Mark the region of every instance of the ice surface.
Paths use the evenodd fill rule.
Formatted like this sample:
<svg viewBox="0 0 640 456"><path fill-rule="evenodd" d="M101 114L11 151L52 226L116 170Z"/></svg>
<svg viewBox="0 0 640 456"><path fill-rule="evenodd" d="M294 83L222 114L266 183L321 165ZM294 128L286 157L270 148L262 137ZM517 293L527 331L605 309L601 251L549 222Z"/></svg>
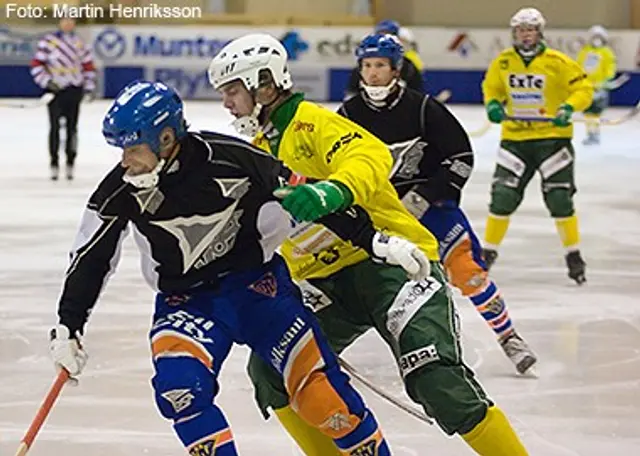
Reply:
<svg viewBox="0 0 640 456"><path fill-rule="evenodd" d="M467 301L458 298L466 357L493 399L507 412L532 455L640 455L640 177L639 124L635 120L620 126L604 128L601 146L583 147L584 126L576 126L578 192L576 202L580 217L588 283L580 288L566 278L563 254L553 223L542 204L537 176L531 184L525 200L512 222L493 274L503 291L518 329L540 356L539 379L518 377L481 318ZM101 139L100 124L107 101L82 106L76 181L48 181L47 115L44 109L0 109L0 143L3 149L0 170L0 456L13 455L20 439L32 419L54 376L47 354L47 333L52 322L70 247L84 202L102 175L120 156ZM149 381L152 374L146 337L153 297L141 278L134 243L128 242L119 270L110 282L88 328L86 342L91 358L79 387L65 389L29 455L99 456L142 455L166 456L184 454L170 426L155 411ZM247 349L236 347L224 366L219 402L230 418L241 455L292 455L299 454L274 419L265 423L253 403L252 389L244 371ZM465 445L395 409L356 383L377 415L397 455L471 455ZM483 137L475 139L476 168L462 203L482 237L491 174L499 133L496 126ZM372 332L367 334L344 354L351 363L390 392L404 396L390 353ZM191 103L186 108L193 127L230 132L229 119L218 103ZM481 107L453 107L455 112L471 130L483 123ZM613 117L624 111L613 110L607 114Z"/></svg>

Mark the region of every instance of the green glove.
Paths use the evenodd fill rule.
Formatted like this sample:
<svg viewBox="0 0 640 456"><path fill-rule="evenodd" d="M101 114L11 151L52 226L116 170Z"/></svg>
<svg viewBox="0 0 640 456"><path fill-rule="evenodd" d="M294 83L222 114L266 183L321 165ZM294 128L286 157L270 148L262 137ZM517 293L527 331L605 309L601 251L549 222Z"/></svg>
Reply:
<svg viewBox="0 0 640 456"><path fill-rule="evenodd" d="M558 110L552 122L555 126L562 127L568 127L571 123L571 118L574 110L572 106L568 104L562 104Z"/></svg>
<svg viewBox="0 0 640 456"><path fill-rule="evenodd" d="M324 180L311 184L284 187L274 191L274 195L282 199L282 205L297 221L306 222L312 222L332 213L349 207L353 201L353 196L349 188L340 182Z"/></svg>
<svg viewBox="0 0 640 456"><path fill-rule="evenodd" d="M486 108L487 115L490 122L494 123L499 124L506 118L506 114L502 105L498 100L492 100L487 103Z"/></svg>

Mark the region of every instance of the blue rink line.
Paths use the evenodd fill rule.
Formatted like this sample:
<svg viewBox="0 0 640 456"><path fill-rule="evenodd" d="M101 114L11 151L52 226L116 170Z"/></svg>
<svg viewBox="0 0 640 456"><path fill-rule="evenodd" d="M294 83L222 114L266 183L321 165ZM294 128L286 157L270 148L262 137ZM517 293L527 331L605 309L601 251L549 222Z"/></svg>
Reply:
<svg viewBox="0 0 640 456"><path fill-rule="evenodd" d="M436 94L445 89L450 90L452 94L449 103L470 104L477 104L482 103L481 83L484 75L484 70L451 70L431 69L424 72L425 88L428 93ZM33 81L28 66L0 65L0 79L4 83L0 85L0 97L37 97L43 92ZM104 98L112 98L129 82L134 79L144 78L146 68L142 66L114 66L104 68L100 76ZM630 73L631 79L626 84L611 93L611 106L633 106L638 102L640 90L640 73ZM328 101L338 102L342 100L349 77L352 68L329 68L329 74Z"/></svg>

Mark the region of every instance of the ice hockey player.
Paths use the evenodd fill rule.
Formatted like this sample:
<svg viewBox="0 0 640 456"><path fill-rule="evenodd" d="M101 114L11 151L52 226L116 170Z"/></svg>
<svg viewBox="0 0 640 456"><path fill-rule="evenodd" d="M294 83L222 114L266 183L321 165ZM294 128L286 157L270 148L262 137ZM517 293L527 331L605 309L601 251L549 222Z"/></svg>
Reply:
<svg viewBox="0 0 640 456"><path fill-rule="evenodd" d="M208 74L214 88L222 93L224 105L236 119L233 123L241 134L255 136L255 144L279 158L295 172L324 180L323 185L303 185L291 190L282 203L297 219L311 221L324 214L327 208L358 204L368 212L376 228L412 241L430 257L430 277L421 281L408 281L402 270L377 263L360 249L334 239L326 230L299 229L283 247L283 255L305 294L305 301L314 306L318 320L332 347L339 353L367 330L374 328L389 346L396 358L408 395L435 418L445 432L460 436L481 455L522 455L526 452L503 412L489 399L470 368L463 363L457 330L457 315L437 255L437 240L403 206L389 180L393 160L387 147L365 129L332 111L304 100L303 95L292 92L293 82L287 67L286 51L276 38L268 35L255 34L241 37L225 46L211 63ZM265 414L270 407L307 456L329 456L338 454L331 441L304 424L287 398L285 386L273 368L255 355L250 358L249 372L255 386L258 404Z"/></svg>
<svg viewBox="0 0 640 456"><path fill-rule="evenodd" d="M411 61L416 68L421 74L424 69L424 64L418 52L417 46L414 34L410 28L403 26L400 27L397 35L401 42L403 46L404 50L404 57Z"/></svg>
<svg viewBox="0 0 640 456"><path fill-rule="evenodd" d="M535 8L525 8L518 11L510 20L514 46L502 51L491 63L486 73L482 86L484 102L489 120L502 125L501 141L491 191L490 211L486 225L483 256L488 267L492 266L498 256L498 249L508 229L509 219L521 202L526 187L535 173L540 172L544 202L555 222L561 240L566 251L565 258L570 278L580 284L586 281L585 264L579 249L579 228L573 200L576 189L574 171L575 157L572 141L573 133L572 112L585 110L592 103L593 88L584 71L575 61L559 51L548 48L544 41L545 18ZM552 121L510 121L508 116L539 117L554 116Z"/></svg>
<svg viewBox="0 0 640 456"><path fill-rule="evenodd" d="M141 252L143 277L157 293L150 339L155 375L151 381L160 413L172 422L178 436L190 455L237 455L231 429L221 409L213 402L219 390L217 377L233 343L246 344L265 362L272 366L286 386L286 393L302 418L332 440L342 454L390 455L389 449L375 419L340 368L312 313L303 306L300 290L292 281L285 263L275 250L291 231L291 219L272 193L284 183L302 180L273 157L239 139L213 133L188 133L181 101L176 92L162 84L136 80L121 91L103 119L103 134L109 144L122 149L122 161L107 174L88 201L74 246L58 309L59 322L51 332L50 349L54 362L75 377L83 370L87 357L79 339L106 280L116 266L123 238L131 227ZM416 247L404 240L376 233L362 208L350 208L349 213L328 214L340 210L336 205L323 218L332 229L384 262L407 265L407 271L418 274L420 264L429 264Z"/></svg>
<svg viewBox="0 0 640 456"><path fill-rule="evenodd" d="M595 91L592 104L585 111L585 118L587 122L587 136L583 142L584 145L600 144L600 126L599 122L600 116L609 104L609 90L606 84L614 79L617 71L616 58L614 51L608 44L609 39L607 30L599 25L595 25L589 29L589 41L579 52L577 60L586 73L588 78L594 86Z"/></svg>
<svg viewBox="0 0 640 456"><path fill-rule="evenodd" d="M420 92L424 92L424 81L422 77L421 70L417 68L410 56L404 55L398 67L400 74L400 79L406 86L411 88ZM388 34L392 35L399 40L398 36L400 31L400 26L396 21L390 20L383 20L376 25L373 33L383 35ZM360 75L360 69L357 67L352 70L349 80L344 99L346 100L351 97L358 94L361 82Z"/></svg>
<svg viewBox="0 0 640 456"><path fill-rule="evenodd" d="M447 271L450 281L469 299L497 336L501 346L520 374L526 372L536 361L536 357L516 331L501 293L495 282L488 277L486 268L481 256L481 245L460 205L462 190L473 169L474 158L470 141L462 126L449 110L435 99L398 84L397 66L403 54L401 45L389 35L369 35L361 43L356 52L358 65L361 69L362 86L359 95L350 99L339 108L338 112L373 133L388 145L394 157L392 181L405 206L439 241L441 261Z"/></svg>

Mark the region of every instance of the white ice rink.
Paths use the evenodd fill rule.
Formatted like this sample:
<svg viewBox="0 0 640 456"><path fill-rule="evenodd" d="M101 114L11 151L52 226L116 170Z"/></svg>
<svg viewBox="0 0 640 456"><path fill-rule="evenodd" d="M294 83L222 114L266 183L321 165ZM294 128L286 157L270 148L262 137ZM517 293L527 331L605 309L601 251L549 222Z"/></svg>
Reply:
<svg viewBox="0 0 640 456"><path fill-rule="evenodd" d="M533 456L640 455L640 157L638 120L618 126L604 128L602 145L588 148L581 145L585 127L576 126L578 205L588 283L580 288L567 279L562 249L553 223L542 204L537 176L529 187L525 202L514 217L493 274L502 289L517 327L539 356L538 379L517 377L492 334L468 301L458 298L466 357L493 399L505 410ZM100 177L120 158L116 150L105 145L99 131L107 101L82 106L76 180L52 182L48 179L47 116L44 108L28 110L0 109L0 352L0 456L12 456L55 375L48 358L48 331L52 323L70 247L85 201ZM29 455L59 456L184 455L169 423L160 418L153 402L149 380L152 374L147 339L153 297L139 273L137 250L129 240L119 270L109 283L89 323L86 344L91 358L77 388L66 387ZM219 401L231 422L241 455L299 455L274 419L265 423L253 403L253 391L245 373L246 349L238 346L224 365ZM384 402L356 383L377 415L396 455L454 456L472 454L459 439L446 437L438 428L426 426ZM462 201L481 238L487 209L489 185L500 130L496 127L476 140L476 169ZM395 365L385 346L370 332L345 353L345 358L389 391L403 396ZM228 117L217 103L188 103L187 116L193 127L230 131ZM481 107L452 107L469 129L479 128L483 121ZM613 110L607 114L615 118L624 110Z"/></svg>

